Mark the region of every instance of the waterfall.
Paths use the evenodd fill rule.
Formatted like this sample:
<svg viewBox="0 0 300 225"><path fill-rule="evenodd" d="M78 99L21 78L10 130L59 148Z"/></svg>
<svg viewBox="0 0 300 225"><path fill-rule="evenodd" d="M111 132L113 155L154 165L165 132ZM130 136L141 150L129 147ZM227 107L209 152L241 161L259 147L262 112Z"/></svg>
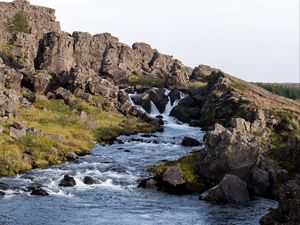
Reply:
<svg viewBox="0 0 300 225"><path fill-rule="evenodd" d="M160 115L160 113L156 105L151 101L150 100L151 108L151 113L150 114L154 116Z"/></svg>

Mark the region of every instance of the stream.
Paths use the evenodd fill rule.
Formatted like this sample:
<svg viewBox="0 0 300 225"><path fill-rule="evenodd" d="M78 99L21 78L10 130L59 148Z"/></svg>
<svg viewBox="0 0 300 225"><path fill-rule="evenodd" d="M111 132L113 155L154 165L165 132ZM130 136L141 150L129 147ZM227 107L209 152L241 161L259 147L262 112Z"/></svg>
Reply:
<svg viewBox="0 0 300 225"><path fill-rule="evenodd" d="M178 225L183 224L194 225L217 225L226 224L243 225L258 224L259 219L270 209L278 206L275 201L260 198L252 200L247 205L216 205L199 200L198 195L189 195L177 196L150 190L137 188L139 181L150 176L146 169L150 166L157 164L165 160L175 160L191 152L199 149L199 147L181 147L181 141L184 136L192 137L201 140L204 133L198 128L179 123L168 115L172 106L169 103L163 116L165 131L161 133L155 133L150 136L141 134L126 136L121 136L117 139L124 141L124 144L116 144L103 146L99 145L95 146L91 155L81 157L74 162L68 162L46 169L36 169L21 175L13 177L0 178L0 182L19 187L26 187L40 184L50 195L46 197L32 196L28 192L8 190L3 198L0 197L0 225L95 225L99 224L124 225L154 225L163 224ZM66 174L73 176L76 181L76 186L67 188L59 187L59 183ZM88 175L97 179L100 184L87 185L83 183L83 178ZM152 104L152 116L159 114L154 104Z"/></svg>

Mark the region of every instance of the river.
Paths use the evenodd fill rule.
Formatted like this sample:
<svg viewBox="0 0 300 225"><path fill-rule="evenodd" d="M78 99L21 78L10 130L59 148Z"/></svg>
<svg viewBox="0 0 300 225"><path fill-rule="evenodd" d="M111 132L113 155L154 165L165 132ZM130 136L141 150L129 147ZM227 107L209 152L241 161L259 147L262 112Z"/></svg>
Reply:
<svg viewBox="0 0 300 225"><path fill-rule="evenodd" d="M0 181L18 187L26 187L40 184L50 195L46 197L32 196L27 192L21 191L6 191L6 195L0 199L0 225L95 225L101 224L122 225L178 225L183 224L194 225L219 225L223 224L246 225L258 224L259 219L267 212L269 208L273 208L277 205L275 201L260 198L252 200L247 205L216 205L199 200L197 195L189 195L177 196L155 191L141 189L137 187L140 180L149 177L148 167L159 163L163 160L173 160L199 149L180 146L182 138L186 136L202 139L204 133L198 128L191 127L186 124L180 124L167 115L171 107L169 103L164 116L165 128L164 133L155 133L150 137L140 134L129 136L120 136L118 140L123 140L125 144L116 144L103 146L99 145L95 146L91 155L80 157L76 162L69 162L46 169L36 169L18 176L6 178L0 178ZM57 186L65 174L73 176L76 180L77 186L65 188ZM86 185L81 181L88 175L98 180L100 184ZM157 110L152 106L152 116L158 114Z"/></svg>

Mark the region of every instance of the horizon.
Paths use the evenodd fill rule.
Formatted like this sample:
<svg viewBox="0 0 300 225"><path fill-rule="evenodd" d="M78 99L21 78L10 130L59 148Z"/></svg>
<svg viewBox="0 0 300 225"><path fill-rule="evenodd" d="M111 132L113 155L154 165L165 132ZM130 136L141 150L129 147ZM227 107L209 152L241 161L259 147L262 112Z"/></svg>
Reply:
<svg viewBox="0 0 300 225"><path fill-rule="evenodd" d="M109 1L105 0L75 0L70 2L55 0L48 2L44 0L30 0L31 4L54 8L56 12L56 19L60 22L62 30L71 33L75 31L88 32L92 34L109 32L114 36L118 37L120 41L130 46L136 42L146 42L163 54L171 55L183 62L184 64L193 68L200 64L211 66L250 82L287 83L299 83L299 1L287 0L269 0L262 2L258 0L248 0L241 2L237 0L227 0L226 2L219 0L210 1L204 0L200 2L193 0L186 1L178 0L173 1L169 0L155 4L158 0L153 1L147 5L145 1L129 0L125 2L118 0ZM144 15L146 7L151 16ZM209 18L210 22L205 21Z"/></svg>

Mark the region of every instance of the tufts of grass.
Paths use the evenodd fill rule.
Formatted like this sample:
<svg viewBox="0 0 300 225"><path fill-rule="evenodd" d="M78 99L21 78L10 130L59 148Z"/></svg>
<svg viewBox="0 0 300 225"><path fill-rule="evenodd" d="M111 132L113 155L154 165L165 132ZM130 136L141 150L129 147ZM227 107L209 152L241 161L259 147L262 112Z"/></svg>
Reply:
<svg viewBox="0 0 300 225"><path fill-rule="evenodd" d="M164 87L166 83L166 79L162 78L156 78L148 76L142 76L134 75L134 74L129 77L129 84L133 86L136 86L140 85L144 87Z"/></svg>
<svg viewBox="0 0 300 225"><path fill-rule="evenodd" d="M207 82L199 81L194 81L196 82L192 82L188 84L187 88L190 90L203 90L207 88Z"/></svg>
<svg viewBox="0 0 300 225"><path fill-rule="evenodd" d="M234 81L236 82L231 83L230 87L234 89L241 90L239 91L244 91L248 89L247 85L245 83Z"/></svg>
<svg viewBox="0 0 300 225"><path fill-rule="evenodd" d="M21 32L25 33L30 34L30 28L27 20L25 16L20 12L15 14L7 26L9 32L12 33Z"/></svg>

